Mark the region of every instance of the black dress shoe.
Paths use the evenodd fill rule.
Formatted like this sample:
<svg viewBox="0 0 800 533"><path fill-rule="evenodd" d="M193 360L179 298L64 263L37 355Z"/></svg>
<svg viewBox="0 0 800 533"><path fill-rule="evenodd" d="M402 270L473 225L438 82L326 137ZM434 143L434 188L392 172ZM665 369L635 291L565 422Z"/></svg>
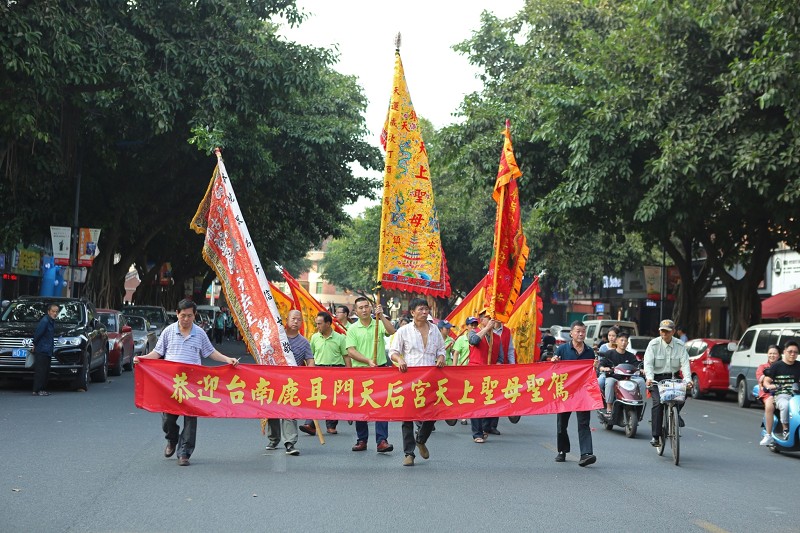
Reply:
<svg viewBox="0 0 800 533"><path fill-rule="evenodd" d="M580 465L578 466L584 467L595 463L596 462L596 458L597 457L592 454L582 454L578 464Z"/></svg>
<svg viewBox="0 0 800 533"><path fill-rule="evenodd" d="M172 443L168 443L165 448L164 452L164 456L169 458L173 456L176 450L176 445Z"/></svg>
<svg viewBox="0 0 800 533"><path fill-rule="evenodd" d="M555 462L565 462L566 454L567 453L559 452L555 459Z"/></svg>
<svg viewBox="0 0 800 533"><path fill-rule="evenodd" d="M650 441L650 445L654 447L658 447L660 443L660 441L659 437L652 437Z"/></svg>

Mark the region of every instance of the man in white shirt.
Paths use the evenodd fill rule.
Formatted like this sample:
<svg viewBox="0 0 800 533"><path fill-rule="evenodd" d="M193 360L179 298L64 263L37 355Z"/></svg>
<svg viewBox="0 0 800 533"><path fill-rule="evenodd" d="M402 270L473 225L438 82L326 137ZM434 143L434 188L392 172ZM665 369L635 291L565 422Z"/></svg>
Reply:
<svg viewBox="0 0 800 533"><path fill-rule="evenodd" d="M650 442L652 446L658 446L662 431L664 405L661 403L657 385L659 380L671 379L680 371L684 382L689 386L692 384L688 353L680 340L674 337L675 323L671 320L662 320L659 325L659 331L660 337L650 341L646 349L644 357L644 367L647 387L650 388L652 401L651 422L652 438ZM683 426L682 418L679 425Z"/></svg>
<svg viewBox="0 0 800 533"><path fill-rule="evenodd" d="M426 300L421 298L416 298L410 302L410 310L413 321L397 330L389 350L391 358L401 372L405 372L409 366L434 366L441 368L445 366L445 352L443 339L436 327L427 320L430 310ZM414 437L414 421L404 421L402 425L403 446L405 455L403 466L413 466L415 457L414 451L415 447L419 449L420 455L425 459L429 459L429 453L426 444L434 425L434 421L423 421L416 438Z"/></svg>

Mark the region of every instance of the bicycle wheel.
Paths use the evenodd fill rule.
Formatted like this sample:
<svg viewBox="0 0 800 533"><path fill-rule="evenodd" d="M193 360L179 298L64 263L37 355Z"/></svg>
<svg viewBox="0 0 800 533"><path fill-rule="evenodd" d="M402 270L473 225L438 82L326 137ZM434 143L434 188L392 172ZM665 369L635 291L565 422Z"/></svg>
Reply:
<svg viewBox="0 0 800 533"><path fill-rule="evenodd" d="M666 441L668 437L669 433L669 409L667 405L664 405L664 409L662 417L662 433L659 439L659 444L656 448L658 455L662 456L665 450L666 445Z"/></svg>
<svg viewBox="0 0 800 533"><path fill-rule="evenodd" d="M672 453L675 465L679 465L680 449L680 435L679 420L678 405L671 405L670 408L671 415L670 416L672 430L670 435L671 439Z"/></svg>

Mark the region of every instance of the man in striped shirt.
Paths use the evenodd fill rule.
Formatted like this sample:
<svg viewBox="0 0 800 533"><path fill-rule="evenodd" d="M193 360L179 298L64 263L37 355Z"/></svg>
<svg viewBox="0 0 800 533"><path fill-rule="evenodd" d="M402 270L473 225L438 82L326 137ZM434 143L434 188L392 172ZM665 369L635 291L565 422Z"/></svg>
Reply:
<svg viewBox="0 0 800 533"><path fill-rule="evenodd" d="M239 360L224 355L215 349L204 330L195 324L196 304L192 300L184 299L178 303L177 314L178 321L168 326L163 330L153 351L145 355L134 357L134 365L142 358L151 359L163 358L167 360L186 364L201 365L201 357L207 357L213 360L237 366ZM179 466L188 466L190 457L195 447L197 423L197 417L184 416L184 427L181 433L177 421L180 415L162 413L162 428L168 443L164 451L165 457L172 457L178 450Z"/></svg>
<svg viewBox="0 0 800 533"><path fill-rule="evenodd" d="M414 298L409 305L413 321L397 330L390 348L390 357L397 365L401 373L405 372L409 366L435 366L441 368L445 366L445 352L444 343L441 335L434 325L427 320L430 310L426 300L421 298ZM420 455L425 459L429 459L429 452L425 444L434 426L434 421L423 421L416 438L414 437L414 421L403 421L402 426L402 432L405 457L403 466L413 466L415 457L414 451L415 447L419 449Z"/></svg>

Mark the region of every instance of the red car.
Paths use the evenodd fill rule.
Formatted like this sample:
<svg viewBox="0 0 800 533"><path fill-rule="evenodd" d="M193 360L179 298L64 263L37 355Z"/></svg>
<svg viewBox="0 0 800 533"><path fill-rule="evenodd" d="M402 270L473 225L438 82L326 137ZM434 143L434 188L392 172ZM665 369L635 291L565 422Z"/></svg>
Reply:
<svg viewBox="0 0 800 533"><path fill-rule="evenodd" d="M688 341L685 345L689 356L693 383L693 387L691 393L693 398L700 398L703 394L714 393L718 399L726 399L729 389L729 369L732 353L727 347L731 340L699 338Z"/></svg>
<svg viewBox="0 0 800 533"><path fill-rule="evenodd" d="M127 323L127 319L120 311L108 309L97 309L98 318L105 327L108 335L108 370L110 375L119 376L123 370L131 370L133 361L134 349L134 341L132 329Z"/></svg>

